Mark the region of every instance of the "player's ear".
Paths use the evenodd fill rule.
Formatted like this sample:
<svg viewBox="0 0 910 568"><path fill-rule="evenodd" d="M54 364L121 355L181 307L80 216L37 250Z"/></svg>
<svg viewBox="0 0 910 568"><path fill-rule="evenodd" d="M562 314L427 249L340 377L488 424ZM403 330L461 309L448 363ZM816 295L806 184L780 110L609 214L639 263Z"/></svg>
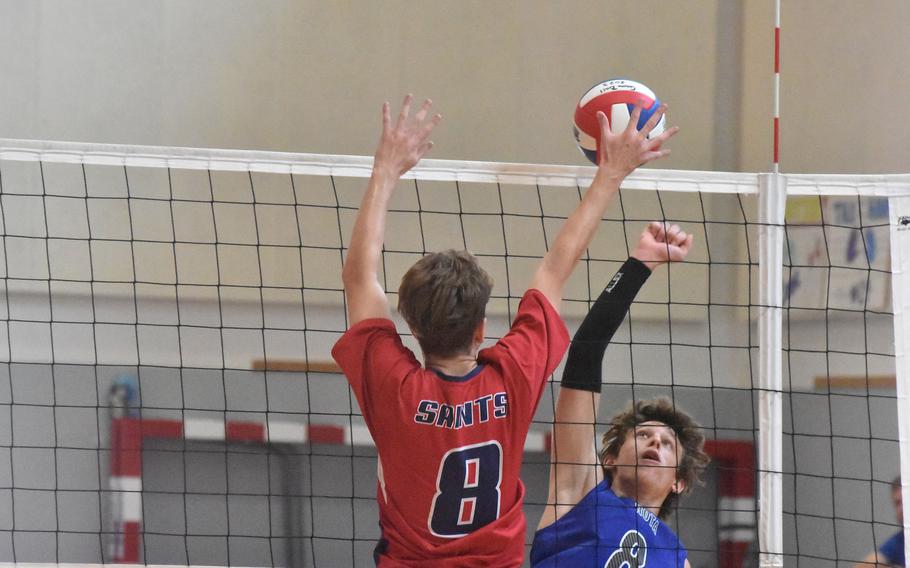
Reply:
<svg viewBox="0 0 910 568"><path fill-rule="evenodd" d="M675 483L671 487L671 491L675 494L680 494L684 492L686 488L686 483L684 479L677 479Z"/></svg>
<svg viewBox="0 0 910 568"><path fill-rule="evenodd" d="M485 329L487 321L487 317L484 317L475 329L472 340L477 345L483 343L485 335Z"/></svg>

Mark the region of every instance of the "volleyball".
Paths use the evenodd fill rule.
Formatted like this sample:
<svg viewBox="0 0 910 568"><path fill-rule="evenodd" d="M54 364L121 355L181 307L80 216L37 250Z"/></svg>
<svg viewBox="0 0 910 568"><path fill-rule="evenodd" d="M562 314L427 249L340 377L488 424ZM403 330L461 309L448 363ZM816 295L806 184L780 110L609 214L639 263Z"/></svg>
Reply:
<svg viewBox="0 0 910 568"><path fill-rule="evenodd" d="M628 79L616 78L596 84L581 97L575 110L573 130L579 149L592 163L597 164L600 139L600 128L596 113L601 110L606 115L612 132L619 133L627 127L631 113L636 103L640 103L642 111L636 128L642 128L662 104L651 89L640 83ZM649 134L649 138L657 136L664 131L665 117L661 117L660 122Z"/></svg>

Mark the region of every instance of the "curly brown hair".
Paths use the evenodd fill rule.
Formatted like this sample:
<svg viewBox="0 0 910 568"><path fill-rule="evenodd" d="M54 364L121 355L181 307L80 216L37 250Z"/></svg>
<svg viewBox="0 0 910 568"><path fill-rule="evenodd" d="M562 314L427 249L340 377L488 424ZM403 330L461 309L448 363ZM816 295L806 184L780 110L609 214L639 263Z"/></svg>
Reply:
<svg viewBox="0 0 910 568"><path fill-rule="evenodd" d="M428 254L415 263L404 275L400 284L398 310L413 332L425 355L447 357L467 352L471 347L474 332L485 317L485 309L492 291L493 281L489 274L480 266L475 257L466 251L447 250Z"/></svg>
<svg viewBox="0 0 910 568"><path fill-rule="evenodd" d="M710 457L704 451L705 439L700 426L688 414L677 407L673 401L665 397L636 401L610 420L610 427L603 436L602 447L599 456L604 475L612 484L614 470L604 464L608 457L616 457L628 434L640 424L651 421L661 422L673 430L683 450L682 458L677 468L677 479L686 482L682 494L688 494L695 485L705 485L699 476L710 461ZM669 516L679 497L677 493L671 492L661 505L658 517L665 519Z"/></svg>

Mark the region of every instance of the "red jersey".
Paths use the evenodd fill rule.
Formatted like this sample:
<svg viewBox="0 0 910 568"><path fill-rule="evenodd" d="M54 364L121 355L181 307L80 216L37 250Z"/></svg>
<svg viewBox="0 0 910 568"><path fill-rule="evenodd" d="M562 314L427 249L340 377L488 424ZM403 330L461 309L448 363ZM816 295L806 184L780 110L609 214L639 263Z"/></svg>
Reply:
<svg viewBox="0 0 910 568"><path fill-rule="evenodd" d="M478 352L478 367L464 377L448 377L422 367L412 352L403 345L391 319L368 319L353 325L334 346L332 354L350 382L379 453L377 496L382 537L378 551L379 566L407 565L460 566L519 566L524 556L525 520L522 508L525 487L519 478L526 436L548 376L552 374L569 345L567 327L546 298L538 290L529 290L523 298L509 333L492 347Z"/></svg>

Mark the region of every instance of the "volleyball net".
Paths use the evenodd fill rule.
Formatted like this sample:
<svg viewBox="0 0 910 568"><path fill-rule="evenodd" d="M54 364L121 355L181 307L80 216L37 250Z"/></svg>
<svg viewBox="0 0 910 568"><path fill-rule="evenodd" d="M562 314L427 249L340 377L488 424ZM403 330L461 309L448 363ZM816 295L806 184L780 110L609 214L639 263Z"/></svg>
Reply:
<svg viewBox="0 0 910 568"><path fill-rule="evenodd" d="M340 268L372 159L356 157L3 140L0 144L0 218L3 238L0 325L0 563L294 566L369 566L377 537L376 454L354 398L331 359L330 348L346 328ZM599 432L628 401L666 395L703 425L712 459L704 486L682 501L670 522L689 549L692 566L822 566L859 560L901 528L888 501L893 477L910 480L910 405L907 401L910 283L910 176L829 176L640 170L628 178L567 287L563 313L572 331L652 220L676 222L696 238L687 261L662 268L648 281L606 353ZM496 282L488 310L490 340L505 333L534 268L593 176L594 168L425 160L402 180L391 207L380 277L393 302L402 273L428 250L471 249ZM546 495L550 437L557 383L551 383L542 400L525 449L529 543Z"/></svg>

